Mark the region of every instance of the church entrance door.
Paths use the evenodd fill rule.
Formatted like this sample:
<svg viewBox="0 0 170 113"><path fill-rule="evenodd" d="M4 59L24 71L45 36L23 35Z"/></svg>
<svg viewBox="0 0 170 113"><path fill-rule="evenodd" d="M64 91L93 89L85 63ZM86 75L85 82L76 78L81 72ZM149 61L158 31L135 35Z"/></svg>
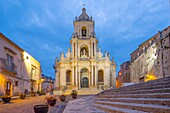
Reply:
<svg viewBox="0 0 170 113"><path fill-rule="evenodd" d="M88 84L88 78L86 77L84 77L82 81L82 88L88 88L89 86L88 87L89 82Z"/></svg>

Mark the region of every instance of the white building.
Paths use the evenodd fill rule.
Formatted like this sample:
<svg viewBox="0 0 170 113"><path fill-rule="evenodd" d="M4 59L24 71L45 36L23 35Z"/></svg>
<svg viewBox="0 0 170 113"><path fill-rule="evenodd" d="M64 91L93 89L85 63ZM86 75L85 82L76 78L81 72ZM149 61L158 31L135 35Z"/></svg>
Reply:
<svg viewBox="0 0 170 113"><path fill-rule="evenodd" d="M86 10L84 7L82 10L82 14L78 17L75 18L74 25L74 32L70 41L71 47L71 51L69 47L65 58L64 53L61 53L60 57L60 61L57 57L56 59L54 69L55 67L56 77L56 87L59 88L66 86L71 89L75 88L76 89L84 88L95 89L100 89L102 86L107 87L115 87L116 83L116 65L113 58L112 57L112 61L110 61L110 56L108 52L107 51L103 57L103 54L98 46L98 40L96 37L94 29L95 23L92 19L92 17L87 16Z"/></svg>

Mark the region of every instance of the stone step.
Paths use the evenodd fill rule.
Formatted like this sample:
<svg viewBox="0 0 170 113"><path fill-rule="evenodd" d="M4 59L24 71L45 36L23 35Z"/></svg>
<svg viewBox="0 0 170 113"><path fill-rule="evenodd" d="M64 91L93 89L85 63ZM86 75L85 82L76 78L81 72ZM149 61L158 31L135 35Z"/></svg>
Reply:
<svg viewBox="0 0 170 113"><path fill-rule="evenodd" d="M170 84L166 85L159 85L147 87L147 86L140 87L132 88L127 89L129 88L122 90L118 90L120 89L114 90L116 89L108 91L103 93L104 94L113 94L113 92L122 92L123 90L123 92L127 91L131 91L144 90L150 90L155 89L166 88L170 88Z"/></svg>
<svg viewBox="0 0 170 113"><path fill-rule="evenodd" d="M119 94L105 95L100 95L96 98L170 98L170 93L152 93L150 94Z"/></svg>
<svg viewBox="0 0 170 113"><path fill-rule="evenodd" d="M167 98L163 99L165 98L158 99L160 98L96 98L96 100L103 101L119 102L131 103L146 104L155 104L162 105L166 105L170 106L170 98L166 99Z"/></svg>
<svg viewBox="0 0 170 113"><path fill-rule="evenodd" d="M134 110L144 111L147 112L162 113L170 113L170 107L168 106L158 105L148 104L144 104L130 103L116 102L102 101L97 101L94 103L98 104L112 106L122 108Z"/></svg>
<svg viewBox="0 0 170 113"><path fill-rule="evenodd" d="M160 84L150 85L144 84L140 86L135 86L131 85L131 87L129 86L122 87L118 89L116 89L119 91L131 89L137 88L150 87L155 87L156 89L156 86L164 86L162 87L170 86L170 82L166 83L162 83ZM116 90L115 90L115 91L116 91Z"/></svg>
<svg viewBox="0 0 170 113"><path fill-rule="evenodd" d="M153 89L139 90L126 90L122 92L123 91L118 91L111 93L114 94L140 94L144 93L142 94L151 93L170 93L170 88L161 88L159 89Z"/></svg>
<svg viewBox="0 0 170 113"><path fill-rule="evenodd" d="M105 105L98 104L94 104L92 105L99 109L103 110L109 113L148 113L146 112L136 110L132 110L123 108L116 107Z"/></svg>
<svg viewBox="0 0 170 113"><path fill-rule="evenodd" d="M148 86L159 85L163 85L170 84L170 79L165 81L159 81L161 80L157 81L159 80L150 81L141 83L134 84L132 85L119 88L120 89L129 88L130 86L130 88L134 87L138 87L142 86L140 87L144 86Z"/></svg>
<svg viewBox="0 0 170 113"><path fill-rule="evenodd" d="M122 92L131 91L144 90L156 89L165 88L170 88L170 84L166 84L168 85L162 85L148 86L134 87L122 87L125 89L119 89L121 88L117 89L112 89L108 91L105 91L101 94L112 94L114 92Z"/></svg>

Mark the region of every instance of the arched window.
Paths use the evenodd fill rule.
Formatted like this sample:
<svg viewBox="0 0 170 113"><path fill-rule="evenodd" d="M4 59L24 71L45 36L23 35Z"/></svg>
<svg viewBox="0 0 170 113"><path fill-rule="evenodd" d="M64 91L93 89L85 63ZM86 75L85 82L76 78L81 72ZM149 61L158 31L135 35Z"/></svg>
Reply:
<svg viewBox="0 0 170 113"><path fill-rule="evenodd" d="M66 73L66 85L71 85L71 71L69 69Z"/></svg>
<svg viewBox="0 0 170 113"><path fill-rule="evenodd" d="M100 70L98 72L98 82L104 82L104 77L103 72L104 71Z"/></svg>
<svg viewBox="0 0 170 113"><path fill-rule="evenodd" d="M87 31L86 28L87 27L82 27L82 36L86 36Z"/></svg>

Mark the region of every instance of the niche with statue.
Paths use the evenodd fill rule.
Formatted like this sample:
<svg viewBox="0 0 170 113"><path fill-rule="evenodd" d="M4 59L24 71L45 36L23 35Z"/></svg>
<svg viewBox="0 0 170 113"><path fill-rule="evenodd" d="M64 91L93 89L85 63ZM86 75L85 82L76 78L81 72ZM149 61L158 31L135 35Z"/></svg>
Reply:
<svg viewBox="0 0 170 113"><path fill-rule="evenodd" d="M89 56L88 53L88 48L86 47L82 47L80 51L80 57L88 57Z"/></svg>

